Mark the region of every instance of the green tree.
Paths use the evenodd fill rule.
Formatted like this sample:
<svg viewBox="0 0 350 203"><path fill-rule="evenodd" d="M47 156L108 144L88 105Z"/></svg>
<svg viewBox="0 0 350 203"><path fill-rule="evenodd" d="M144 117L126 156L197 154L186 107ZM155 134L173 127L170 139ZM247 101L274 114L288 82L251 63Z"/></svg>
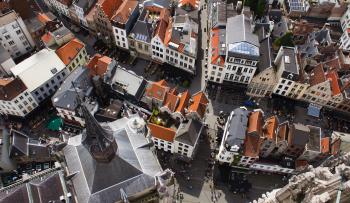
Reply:
<svg viewBox="0 0 350 203"><path fill-rule="evenodd" d="M281 37L276 39L273 44L278 48L281 46L285 46L294 47L294 44L292 39L293 35L291 32L289 32L287 33Z"/></svg>

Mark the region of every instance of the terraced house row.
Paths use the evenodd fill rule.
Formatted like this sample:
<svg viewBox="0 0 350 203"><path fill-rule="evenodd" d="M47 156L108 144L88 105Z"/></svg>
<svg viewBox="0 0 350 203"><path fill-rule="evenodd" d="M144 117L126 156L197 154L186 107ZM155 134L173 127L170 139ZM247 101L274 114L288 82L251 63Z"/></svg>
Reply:
<svg viewBox="0 0 350 203"><path fill-rule="evenodd" d="M161 64L166 63L186 71L190 74L196 74L196 70L195 65L197 56L198 42L198 18L199 0L193 0L189 1L181 0L174 3L170 1L156 1L150 0L144 1L141 5L138 1L132 0L100 0L96 1L90 0L48 0L47 3L51 9L63 15L88 30L96 37L102 40L108 44L130 52L133 56L142 58L156 62Z"/></svg>
<svg viewBox="0 0 350 203"><path fill-rule="evenodd" d="M208 60L205 66L205 76L208 83L219 86L242 86L246 88L246 94L253 98L269 97L277 95L306 102L319 109L323 107L346 112L350 112L349 99L349 82L350 76L347 71L350 67L346 36L348 32L347 25L348 8L346 2L334 3L317 2L312 4L301 4L298 8L289 1L284 1L281 10L277 1L270 1L268 12L257 21L253 21L251 11L246 7L219 0L211 3L209 7L209 34ZM297 19L294 14L299 12L300 16L311 16L319 21L309 22L305 19ZM313 14L321 9L328 12L318 16ZM283 12L291 14L283 17ZM304 10L295 10L299 8Z"/></svg>

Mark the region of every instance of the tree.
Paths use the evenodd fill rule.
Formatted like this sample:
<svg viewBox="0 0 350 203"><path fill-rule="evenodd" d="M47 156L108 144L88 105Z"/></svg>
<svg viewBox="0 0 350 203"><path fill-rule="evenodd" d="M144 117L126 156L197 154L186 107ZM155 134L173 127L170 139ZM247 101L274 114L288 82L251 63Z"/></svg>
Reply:
<svg viewBox="0 0 350 203"><path fill-rule="evenodd" d="M285 46L294 47L293 38L292 40L293 34L291 32L287 32L286 34L281 37L276 39L273 44L276 48L279 48L281 46Z"/></svg>

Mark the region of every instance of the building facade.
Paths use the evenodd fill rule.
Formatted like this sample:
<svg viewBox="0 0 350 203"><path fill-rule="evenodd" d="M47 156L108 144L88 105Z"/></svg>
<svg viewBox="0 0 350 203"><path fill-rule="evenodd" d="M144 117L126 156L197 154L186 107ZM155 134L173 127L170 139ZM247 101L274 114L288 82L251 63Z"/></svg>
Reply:
<svg viewBox="0 0 350 203"><path fill-rule="evenodd" d="M4 13L0 13L0 38L2 39L0 42L3 47L9 52L12 58L16 58L25 54L33 50L35 46L34 42L28 30L21 17L17 15L15 11L11 10L11 11Z"/></svg>

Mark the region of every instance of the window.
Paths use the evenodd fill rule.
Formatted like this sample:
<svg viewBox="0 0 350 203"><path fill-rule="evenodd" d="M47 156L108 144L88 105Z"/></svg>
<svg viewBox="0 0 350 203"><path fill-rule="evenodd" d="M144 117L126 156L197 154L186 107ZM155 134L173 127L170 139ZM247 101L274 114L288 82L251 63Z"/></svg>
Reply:
<svg viewBox="0 0 350 203"><path fill-rule="evenodd" d="M5 35L5 39L7 40L10 39L10 35Z"/></svg>
<svg viewBox="0 0 350 203"><path fill-rule="evenodd" d="M21 105L22 104L18 105L19 109L22 109L24 107Z"/></svg>
<svg viewBox="0 0 350 203"><path fill-rule="evenodd" d="M22 114L27 114L27 111L25 110L21 111L24 113Z"/></svg>
<svg viewBox="0 0 350 203"><path fill-rule="evenodd" d="M30 96L28 99L31 103L32 99Z"/></svg>
<svg viewBox="0 0 350 203"><path fill-rule="evenodd" d="M17 30L16 33L17 35L21 33L21 30Z"/></svg>
<svg viewBox="0 0 350 203"><path fill-rule="evenodd" d="M65 72L62 72L62 73L63 78L66 74Z"/></svg>
<svg viewBox="0 0 350 203"><path fill-rule="evenodd" d="M59 80L62 78L58 75L57 78Z"/></svg>
<svg viewBox="0 0 350 203"><path fill-rule="evenodd" d="M22 100L23 100L23 96L20 96L19 99Z"/></svg>
<svg viewBox="0 0 350 203"><path fill-rule="evenodd" d="M49 86L48 82L45 86L48 88Z"/></svg>
<svg viewBox="0 0 350 203"><path fill-rule="evenodd" d="M12 40L8 42L10 46L11 45L14 45L14 41Z"/></svg>
<svg viewBox="0 0 350 203"><path fill-rule="evenodd" d="M23 105L28 105L28 102L26 101L22 102L25 104Z"/></svg>
<svg viewBox="0 0 350 203"><path fill-rule="evenodd" d="M39 95L38 91L35 91L35 95Z"/></svg>

